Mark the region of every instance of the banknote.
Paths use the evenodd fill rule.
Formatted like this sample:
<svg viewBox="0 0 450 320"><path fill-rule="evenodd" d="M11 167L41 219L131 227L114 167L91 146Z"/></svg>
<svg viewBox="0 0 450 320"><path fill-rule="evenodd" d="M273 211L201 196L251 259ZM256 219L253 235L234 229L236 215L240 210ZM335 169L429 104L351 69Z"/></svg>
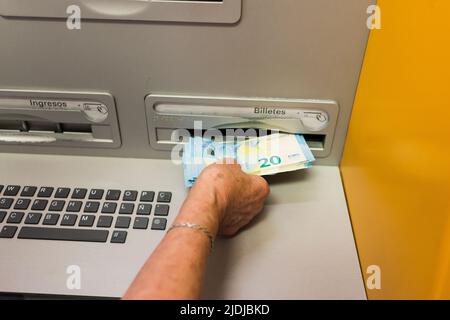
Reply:
<svg viewBox="0 0 450 320"><path fill-rule="evenodd" d="M267 136L257 137L245 139L233 139L233 141L217 141L200 137L192 137L185 146L182 158L183 162L185 182L186 187L192 187L198 177L204 168L211 164L215 163L226 158L233 159L241 165L243 171L249 174L258 175L262 176L303 169L311 167L312 163L315 159L303 136L294 134L275 134Z"/></svg>

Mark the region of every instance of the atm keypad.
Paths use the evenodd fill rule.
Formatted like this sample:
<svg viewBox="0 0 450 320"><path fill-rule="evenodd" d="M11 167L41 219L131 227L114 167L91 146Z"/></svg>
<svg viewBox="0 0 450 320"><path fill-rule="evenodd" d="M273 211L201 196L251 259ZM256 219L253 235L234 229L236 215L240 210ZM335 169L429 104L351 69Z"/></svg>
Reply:
<svg viewBox="0 0 450 320"><path fill-rule="evenodd" d="M13 184L9 185L0 185L0 238L7 238L71 241L125 243L129 232L153 232L167 230L167 217L170 213L170 203L172 199L172 192L166 191L134 190L76 188L43 186L21 186Z"/></svg>

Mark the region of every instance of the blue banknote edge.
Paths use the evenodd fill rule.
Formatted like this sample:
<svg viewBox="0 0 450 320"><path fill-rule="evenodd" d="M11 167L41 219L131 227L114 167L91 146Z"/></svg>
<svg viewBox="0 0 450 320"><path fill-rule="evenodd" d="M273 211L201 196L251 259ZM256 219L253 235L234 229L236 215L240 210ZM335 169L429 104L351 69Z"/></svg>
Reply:
<svg viewBox="0 0 450 320"><path fill-rule="evenodd" d="M303 135L299 134L296 134L295 136L298 142L301 147L303 152L306 157L307 160L312 162L316 160L309 147Z"/></svg>

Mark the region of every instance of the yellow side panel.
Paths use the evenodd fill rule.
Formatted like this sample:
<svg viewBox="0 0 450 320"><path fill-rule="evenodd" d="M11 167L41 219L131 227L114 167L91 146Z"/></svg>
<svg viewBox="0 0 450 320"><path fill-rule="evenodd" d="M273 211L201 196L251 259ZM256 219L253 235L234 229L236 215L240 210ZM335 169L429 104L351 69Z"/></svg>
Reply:
<svg viewBox="0 0 450 320"><path fill-rule="evenodd" d="M381 290L367 290L370 299L417 299L450 298L450 18L450 0L379 0L382 16L381 30L372 31L359 85L343 160L341 168L357 244L364 274L370 264L381 267Z"/></svg>

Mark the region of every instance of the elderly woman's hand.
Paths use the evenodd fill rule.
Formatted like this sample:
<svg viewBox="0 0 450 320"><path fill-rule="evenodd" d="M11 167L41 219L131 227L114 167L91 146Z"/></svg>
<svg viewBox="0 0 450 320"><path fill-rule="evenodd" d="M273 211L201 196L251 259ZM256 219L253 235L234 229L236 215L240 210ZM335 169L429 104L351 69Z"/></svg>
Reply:
<svg viewBox="0 0 450 320"><path fill-rule="evenodd" d="M208 166L199 177L189 194L189 198L202 199L209 202L218 209L209 212L217 212L219 234L230 236L236 234L239 230L250 222L256 215L262 211L266 199L270 191L269 186L264 178L247 174L242 171L240 165L229 159L225 159L220 163Z"/></svg>

